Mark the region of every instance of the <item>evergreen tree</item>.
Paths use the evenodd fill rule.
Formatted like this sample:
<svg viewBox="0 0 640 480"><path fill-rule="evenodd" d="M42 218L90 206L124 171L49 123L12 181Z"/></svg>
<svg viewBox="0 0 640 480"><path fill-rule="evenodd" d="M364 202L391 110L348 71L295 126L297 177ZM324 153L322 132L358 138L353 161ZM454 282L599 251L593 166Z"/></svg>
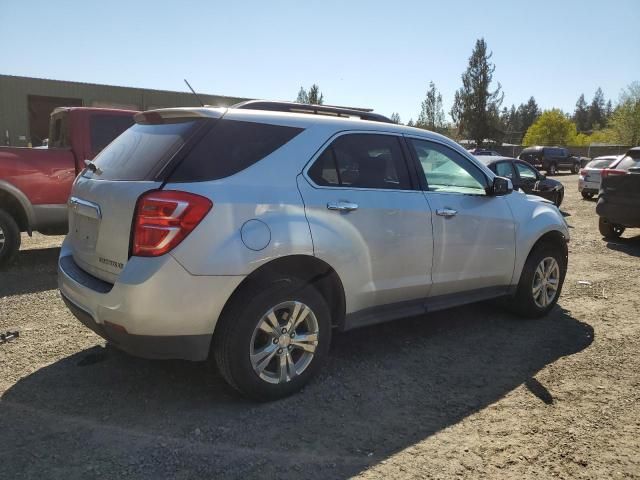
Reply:
<svg viewBox="0 0 640 480"><path fill-rule="evenodd" d="M408 123L407 122L407 126L412 127L416 126L415 125L413 119L410 119Z"/></svg>
<svg viewBox="0 0 640 480"><path fill-rule="evenodd" d="M428 91L424 100L421 105L421 110L416 125L417 127L436 131L445 127L445 116L442 104L442 96L435 86L434 82L430 82Z"/></svg>
<svg viewBox="0 0 640 480"><path fill-rule="evenodd" d="M575 122L578 132L582 132L590 130L589 125L589 111L588 106L585 100L584 94L581 94L577 101L573 117L573 121Z"/></svg>
<svg viewBox="0 0 640 480"><path fill-rule="evenodd" d="M400 116L397 112L393 112L390 118L392 122L397 124L401 124L401 121Z"/></svg>
<svg viewBox="0 0 640 480"><path fill-rule="evenodd" d="M302 86L298 93L297 97L295 101L298 103L312 104L321 105L324 103L323 99L323 95L320 91L318 84L313 84L307 92Z"/></svg>
<svg viewBox="0 0 640 480"><path fill-rule="evenodd" d="M589 129L597 130L605 125L605 104L604 95L602 89L598 88L595 93L593 99L589 108Z"/></svg>
<svg viewBox="0 0 640 480"><path fill-rule="evenodd" d="M523 104L519 107L520 111L520 119L519 117L520 125L520 130L525 133L531 125L536 121L541 114L540 110L533 96L531 96L527 103Z"/></svg>
<svg viewBox="0 0 640 480"><path fill-rule="evenodd" d="M456 93L454 100L454 105L451 111L451 116L458 125L458 129L469 138L475 141L477 146L481 146L485 138L496 139L501 136L498 113L504 97L499 81L495 90L490 90L495 67L490 61L492 54L488 52L486 41L482 38L477 40L466 71L462 75L462 86Z"/></svg>

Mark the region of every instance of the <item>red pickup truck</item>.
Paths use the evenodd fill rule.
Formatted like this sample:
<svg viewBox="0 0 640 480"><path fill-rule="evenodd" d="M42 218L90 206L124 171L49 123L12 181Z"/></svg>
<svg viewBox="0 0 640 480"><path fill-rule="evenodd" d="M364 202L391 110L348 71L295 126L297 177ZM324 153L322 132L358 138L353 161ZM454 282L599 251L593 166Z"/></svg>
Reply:
<svg viewBox="0 0 640 480"><path fill-rule="evenodd" d="M54 110L50 119L49 142L47 148L0 147L0 267L9 263L19 250L21 238L20 232L27 232L30 236L34 230L51 235L67 233L67 202L74 179L85 167L85 160L91 160L110 142L133 124L134 111L96 108L67 107Z"/></svg>

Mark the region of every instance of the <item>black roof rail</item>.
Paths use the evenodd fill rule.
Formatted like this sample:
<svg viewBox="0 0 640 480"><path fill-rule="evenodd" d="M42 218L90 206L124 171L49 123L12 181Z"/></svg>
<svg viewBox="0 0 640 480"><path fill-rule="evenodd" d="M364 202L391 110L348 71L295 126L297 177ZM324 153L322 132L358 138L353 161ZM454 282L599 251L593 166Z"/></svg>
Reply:
<svg viewBox="0 0 640 480"><path fill-rule="evenodd" d="M393 123L390 119L382 115L375 113L370 109L362 109L336 106L305 104L293 102L272 101L258 100L248 100L231 106L228 108L245 109L284 112L314 114L330 116L347 118L355 116L363 120L367 120L388 123Z"/></svg>

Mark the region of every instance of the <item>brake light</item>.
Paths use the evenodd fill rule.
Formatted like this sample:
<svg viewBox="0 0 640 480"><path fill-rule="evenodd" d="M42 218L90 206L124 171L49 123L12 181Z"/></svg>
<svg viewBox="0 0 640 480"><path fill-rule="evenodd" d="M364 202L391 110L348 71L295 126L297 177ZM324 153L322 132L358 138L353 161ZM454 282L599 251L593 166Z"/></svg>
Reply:
<svg viewBox="0 0 640 480"><path fill-rule="evenodd" d="M585 177L583 176L587 176L587 171L584 169L582 169L579 171L579 175Z"/></svg>
<svg viewBox="0 0 640 480"><path fill-rule="evenodd" d="M601 178L605 178L612 175L625 175L628 173L627 172L623 170L613 169L603 169L601 172Z"/></svg>
<svg viewBox="0 0 640 480"><path fill-rule="evenodd" d="M195 194L178 191L163 191L151 191L144 194L138 199L133 224L133 235L131 252L133 256L145 256L150 257L163 255L179 244L201 221L211 209L213 204L209 199Z"/></svg>

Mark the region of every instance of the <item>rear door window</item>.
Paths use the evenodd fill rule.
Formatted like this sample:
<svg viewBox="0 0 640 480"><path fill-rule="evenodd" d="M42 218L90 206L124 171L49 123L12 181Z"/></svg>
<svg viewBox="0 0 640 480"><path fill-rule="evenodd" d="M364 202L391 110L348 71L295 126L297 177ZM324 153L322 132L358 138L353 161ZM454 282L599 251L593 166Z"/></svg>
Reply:
<svg viewBox="0 0 640 480"><path fill-rule="evenodd" d="M309 176L318 186L332 186L352 188L408 190L412 189L406 162L398 136L378 134L347 134L337 138L316 160L308 172Z"/></svg>
<svg viewBox="0 0 640 480"><path fill-rule="evenodd" d="M222 119L218 121L213 127L188 153L176 168L170 178L170 182L189 182L214 180L224 178L239 172L261 160L286 144L304 130L302 128Z"/></svg>
<svg viewBox="0 0 640 480"><path fill-rule="evenodd" d="M538 176L537 172L529 166L522 163L516 162L515 165L519 175L521 179L526 180L537 180Z"/></svg>
<svg viewBox="0 0 640 480"><path fill-rule="evenodd" d="M132 181L151 180L184 145L203 120L190 120L156 124L135 124L119 136L97 155L93 163L100 169L96 174L88 169L84 169L83 176L101 180Z"/></svg>

